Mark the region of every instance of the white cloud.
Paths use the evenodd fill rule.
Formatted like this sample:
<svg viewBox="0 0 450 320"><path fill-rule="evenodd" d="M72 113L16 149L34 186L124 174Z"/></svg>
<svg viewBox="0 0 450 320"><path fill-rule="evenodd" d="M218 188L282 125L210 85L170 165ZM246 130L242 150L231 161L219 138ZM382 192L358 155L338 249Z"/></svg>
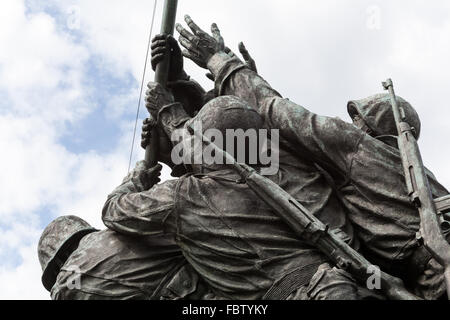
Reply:
<svg viewBox="0 0 450 320"><path fill-rule="evenodd" d="M14 112L15 115L30 116L36 115L48 122L55 122L72 121L80 118L88 112L85 99L86 95L82 86L82 76L85 70L84 66L89 56L85 48L74 43L67 34L60 32L57 28L54 18L44 13L30 13L26 15L23 1L6 0L2 2L5 14L0 21L0 41L3 45L0 51L0 62L2 67L0 73L0 86L2 93L8 97L8 101L0 103L2 114Z"/></svg>
<svg viewBox="0 0 450 320"><path fill-rule="evenodd" d="M42 273L39 263L36 260L37 252L34 244L29 246L21 246L17 247L18 252L23 261L18 267L12 270L10 269L5 269L0 266L0 283L2 284L0 292L0 300L41 300L48 299L49 295L41 283L40 280Z"/></svg>
<svg viewBox="0 0 450 320"><path fill-rule="evenodd" d="M104 158L95 153L77 154L68 151L60 141L67 123L79 121L97 107L89 98L90 89L83 84L89 52L85 46L78 44L58 27L54 18L44 13L26 13L23 0L2 1L4 16L0 21L0 42L3 48L0 52L0 92L3 99L0 103L0 146L4 152L2 159L2 178L0 182L0 215L3 232L0 240L0 252L14 251L24 260L16 269L4 265L0 267L1 298L48 298L40 284L40 272L37 257L37 240L40 236L42 219L38 214L42 210L51 210L47 218L68 212L78 214L96 226L101 228L100 209L105 197L120 180L126 169L126 154L120 150L120 144Z"/></svg>

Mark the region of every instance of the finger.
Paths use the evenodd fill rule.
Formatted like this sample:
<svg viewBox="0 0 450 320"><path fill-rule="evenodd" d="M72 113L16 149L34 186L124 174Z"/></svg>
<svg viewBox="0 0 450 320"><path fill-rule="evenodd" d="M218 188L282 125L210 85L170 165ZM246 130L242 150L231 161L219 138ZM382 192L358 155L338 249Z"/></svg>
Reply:
<svg viewBox="0 0 450 320"><path fill-rule="evenodd" d="M149 117L151 118L148 118L148 122L149 126L153 129L153 126L154 128L157 124L157 122L153 117ZM151 134L151 129L150 131L150 136Z"/></svg>
<svg viewBox="0 0 450 320"><path fill-rule="evenodd" d="M153 42L152 41L151 48L152 50L156 48L161 47L165 48L167 44L167 42L164 38L164 40L157 40Z"/></svg>
<svg viewBox="0 0 450 320"><path fill-rule="evenodd" d="M146 171L150 174L154 173L155 172L161 171L162 169L162 165L158 164L153 167L147 170L149 171Z"/></svg>
<svg viewBox="0 0 450 320"><path fill-rule="evenodd" d="M192 42L195 38L195 36L187 30L180 25L182 24L177 24L176 26L176 30L177 30L179 34L188 40Z"/></svg>
<svg viewBox="0 0 450 320"><path fill-rule="evenodd" d="M148 145L148 141L151 139L148 137L147 138L144 134L144 136L141 136L141 145L143 145L147 146Z"/></svg>
<svg viewBox="0 0 450 320"><path fill-rule="evenodd" d="M224 47L224 40L216 23L213 23L211 27L211 31L213 35L213 36L218 43L219 41L220 46Z"/></svg>
<svg viewBox="0 0 450 320"><path fill-rule="evenodd" d="M146 101L146 107L147 109L151 108L151 109L155 108L155 98L152 96L148 96L150 97L147 97L145 101Z"/></svg>
<svg viewBox="0 0 450 320"><path fill-rule="evenodd" d="M239 45L239 50L245 61L248 67L252 70L257 73L257 68L256 64L254 60L249 53L245 46L243 42L240 42Z"/></svg>
<svg viewBox="0 0 450 320"><path fill-rule="evenodd" d="M163 54L160 54L152 56L151 62L153 71L157 70L156 69L156 66L162 61L164 60L164 56L166 56Z"/></svg>
<svg viewBox="0 0 450 320"><path fill-rule="evenodd" d="M158 107L158 102L157 97L153 96L150 96L146 98L145 105L147 109L157 109Z"/></svg>
<svg viewBox="0 0 450 320"><path fill-rule="evenodd" d="M159 54L165 54L167 52L167 48L165 46L163 47L157 47L153 49L152 48L151 55L154 56L155 56Z"/></svg>
<svg viewBox="0 0 450 320"><path fill-rule="evenodd" d="M147 86L150 90L154 90L160 86L158 83L151 81L147 84Z"/></svg>
<svg viewBox="0 0 450 320"><path fill-rule="evenodd" d="M147 122L144 123L142 127L143 130L146 131L150 132L156 125L157 127L157 124L155 120L151 117L149 117Z"/></svg>
<svg viewBox="0 0 450 320"><path fill-rule="evenodd" d="M200 32L203 32L203 30L196 25L194 21L193 21L189 15L185 15L185 20L187 24L194 34L196 34Z"/></svg>
<svg viewBox="0 0 450 320"><path fill-rule="evenodd" d="M142 126L142 128L141 137L146 138L151 136L152 129L155 127L150 124L146 124Z"/></svg>
<svg viewBox="0 0 450 320"><path fill-rule="evenodd" d="M216 38L222 37L221 36L221 34L219 29L216 23L214 23L211 25L211 29L212 35Z"/></svg>
<svg viewBox="0 0 450 320"><path fill-rule="evenodd" d="M150 123L150 119L149 118L145 118L143 121L143 125L149 124Z"/></svg>
<svg viewBox="0 0 450 320"><path fill-rule="evenodd" d="M146 148L148 145L148 140L146 139L142 139L141 142L141 146L143 149L147 149Z"/></svg>
<svg viewBox="0 0 450 320"><path fill-rule="evenodd" d="M245 61L247 61L251 59L251 57L243 42L240 42L239 45L239 50Z"/></svg>
<svg viewBox="0 0 450 320"><path fill-rule="evenodd" d="M152 43L160 40L164 40L166 39L166 35L162 34L158 34L154 36L152 40Z"/></svg>
<svg viewBox="0 0 450 320"><path fill-rule="evenodd" d="M150 134L151 134L151 133L153 126L152 126L149 124L144 124L142 127L142 135L146 137Z"/></svg>
<svg viewBox="0 0 450 320"><path fill-rule="evenodd" d="M155 66L163 60L164 60L165 54L166 53L153 53L152 51L151 58L152 67Z"/></svg>
<svg viewBox="0 0 450 320"><path fill-rule="evenodd" d="M180 36L179 39L180 44L185 48L190 51L196 51L196 47L192 44L192 42L182 36Z"/></svg>
<svg viewBox="0 0 450 320"><path fill-rule="evenodd" d="M149 90L146 92L146 96L145 99L146 105L153 105L154 103L157 99L158 98L158 94L153 90Z"/></svg>
<svg viewBox="0 0 450 320"><path fill-rule="evenodd" d="M187 50L183 50L183 53L182 51L183 56L194 61L194 62L199 61L199 55L192 51Z"/></svg>
<svg viewBox="0 0 450 320"><path fill-rule="evenodd" d="M143 131L141 134L141 140L150 140L152 135L152 131L150 130L148 131Z"/></svg>

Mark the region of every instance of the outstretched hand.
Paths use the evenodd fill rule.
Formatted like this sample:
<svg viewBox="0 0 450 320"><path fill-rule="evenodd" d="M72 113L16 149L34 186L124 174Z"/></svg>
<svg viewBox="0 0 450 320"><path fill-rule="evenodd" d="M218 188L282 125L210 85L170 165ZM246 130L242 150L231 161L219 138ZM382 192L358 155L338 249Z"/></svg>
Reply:
<svg viewBox="0 0 450 320"><path fill-rule="evenodd" d="M176 25L176 30L180 33L179 42L185 49L182 53L186 58L188 58L194 62L199 66L206 69L207 68L207 64L211 57L218 52L225 51L225 45L219 29L215 23L212 24L211 29L212 36L207 33L198 27L190 17L186 14L185 20L192 32L192 33L184 28L179 24Z"/></svg>

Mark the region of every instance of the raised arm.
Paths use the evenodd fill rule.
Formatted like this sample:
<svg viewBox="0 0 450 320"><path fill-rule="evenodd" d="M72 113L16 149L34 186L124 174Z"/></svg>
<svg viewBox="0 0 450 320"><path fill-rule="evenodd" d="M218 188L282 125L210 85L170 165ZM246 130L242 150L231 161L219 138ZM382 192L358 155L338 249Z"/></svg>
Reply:
<svg viewBox="0 0 450 320"><path fill-rule="evenodd" d="M308 157L333 173L344 174L348 173L352 164L353 156L357 151L359 143L364 136L363 132L352 124L345 122L338 118L334 118L318 115L295 103L286 99L276 97L271 99L269 103L264 104L260 109L260 113L264 118L268 126L272 128L279 129L280 136L289 146L291 150L297 151L300 155Z"/></svg>
<svg viewBox="0 0 450 320"><path fill-rule="evenodd" d="M120 233L131 235L148 236L156 236L165 233L169 233L175 230L174 220L171 216L174 205L174 192L177 182L176 180L172 180L156 185L159 180L161 166L159 165L148 170L143 160L137 164L135 169L125 178L122 184L109 195L102 212L102 218L105 225L109 228Z"/></svg>

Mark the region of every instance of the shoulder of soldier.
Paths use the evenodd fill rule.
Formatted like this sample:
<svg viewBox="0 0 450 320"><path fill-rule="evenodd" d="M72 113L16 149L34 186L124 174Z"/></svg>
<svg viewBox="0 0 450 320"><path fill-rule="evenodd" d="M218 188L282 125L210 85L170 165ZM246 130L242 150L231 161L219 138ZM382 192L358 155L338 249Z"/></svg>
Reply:
<svg viewBox="0 0 450 320"><path fill-rule="evenodd" d="M73 272L69 272L64 270L61 270L58 274L56 281L52 288L50 292L51 298L53 300L67 300L74 299L69 296L73 294L74 290L69 290L69 288L67 284L70 282L70 278L73 274Z"/></svg>

